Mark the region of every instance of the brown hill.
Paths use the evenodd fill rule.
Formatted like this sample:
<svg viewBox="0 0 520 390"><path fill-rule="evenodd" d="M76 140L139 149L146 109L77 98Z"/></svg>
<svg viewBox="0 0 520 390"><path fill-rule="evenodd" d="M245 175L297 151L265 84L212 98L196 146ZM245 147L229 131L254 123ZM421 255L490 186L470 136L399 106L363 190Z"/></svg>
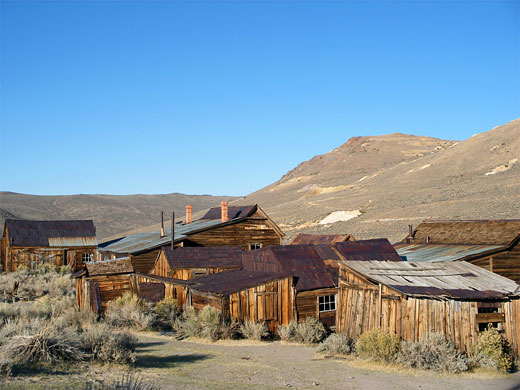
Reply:
<svg viewBox="0 0 520 390"><path fill-rule="evenodd" d="M172 210L178 215L184 215L185 205L191 203L194 212L218 205L221 200L230 200L234 197L218 197L206 195L187 195L178 193L159 195L127 195L123 196L111 195L81 195L59 196L46 196L30 195L8 192L0 192L0 229L3 229L5 219L9 218L20 219L54 220L65 219L93 219L97 230L98 241L102 242L104 238L122 233L132 229L136 229L153 224L160 221L160 211L166 212L165 219L170 219L169 214Z"/></svg>
<svg viewBox="0 0 520 390"><path fill-rule="evenodd" d="M289 239L300 232L328 234L351 233L357 238L387 237L391 240L399 240L407 234L407 224L416 224L426 218L520 218L520 119L474 136L465 141L457 142L400 134L401 133L371 137L355 137L340 147L303 163L276 182L242 199L235 201L236 205L258 203L286 232ZM356 216L348 221L320 224L327 216L331 221Z"/></svg>

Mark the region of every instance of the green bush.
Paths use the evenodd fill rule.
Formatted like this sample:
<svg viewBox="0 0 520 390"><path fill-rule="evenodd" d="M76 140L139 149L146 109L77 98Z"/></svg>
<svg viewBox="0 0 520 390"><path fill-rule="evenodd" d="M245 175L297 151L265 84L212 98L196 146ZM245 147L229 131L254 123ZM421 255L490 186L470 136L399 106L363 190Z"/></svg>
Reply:
<svg viewBox="0 0 520 390"><path fill-rule="evenodd" d="M417 368L429 370L455 373L468 370L467 360L463 355L459 353L453 343L449 342L442 333L428 333L421 340L414 342L402 342L400 351L397 358L397 362L411 368Z"/></svg>
<svg viewBox="0 0 520 390"><path fill-rule="evenodd" d="M508 341L499 333L497 329L493 327L489 324L486 330L481 333L478 337L477 344L472 347L471 352L471 361L472 365L495 369L499 371L512 371L514 362L512 349Z"/></svg>
<svg viewBox="0 0 520 390"><path fill-rule="evenodd" d="M240 331L243 336L248 339L260 341L262 338L269 336L269 331L267 325L263 322L257 322L255 323L247 320L242 324L240 326Z"/></svg>
<svg viewBox="0 0 520 390"><path fill-rule="evenodd" d="M396 335L378 329L374 329L361 335L355 346L357 355L364 359L386 362L394 362L400 349L400 344Z"/></svg>
<svg viewBox="0 0 520 390"><path fill-rule="evenodd" d="M354 340L350 339L345 335L341 334L333 333L322 342L318 346L317 351L321 353L325 353L333 355L348 355L354 352Z"/></svg>

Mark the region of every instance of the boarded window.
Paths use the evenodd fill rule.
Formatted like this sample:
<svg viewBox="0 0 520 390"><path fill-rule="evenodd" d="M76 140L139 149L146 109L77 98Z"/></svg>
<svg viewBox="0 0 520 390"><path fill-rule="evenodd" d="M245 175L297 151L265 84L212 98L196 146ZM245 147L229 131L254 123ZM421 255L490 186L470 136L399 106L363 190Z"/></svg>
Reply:
<svg viewBox="0 0 520 390"><path fill-rule="evenodd" d="M479 331L483 331L487 328L490 323L492 327L499 329L497 330L502 330L502 324L505 320L505 316L504 313L499 313L499 304L491 302L478 302L478 314L476 314L476 321L478 325Z"/></svg>
<svg viewBox="0 0 520 390"><path fill-rule="evenodd" d="M334 311L336 310L336 295L326 295L324 296L319 296L318 298L319 308L319 312L323 312Z"/></svg>
<svg viewBox="0 0 520 390"><path fill-rule="evenodd" d="M257 317L259 321L277 320L277 292L256 292L257 310Z"/></svg>

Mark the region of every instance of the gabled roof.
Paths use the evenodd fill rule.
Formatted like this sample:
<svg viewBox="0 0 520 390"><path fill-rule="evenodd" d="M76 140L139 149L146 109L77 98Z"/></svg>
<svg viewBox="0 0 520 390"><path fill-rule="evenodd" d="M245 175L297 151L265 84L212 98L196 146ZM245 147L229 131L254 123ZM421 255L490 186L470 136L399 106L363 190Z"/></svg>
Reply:
<svg viewBox="0 0 520 390"><path fill-rule="evenodd" d="M243 253L243 261L244 269L259 271L286 273L295 276L295 289L299 291L311 290L324 288L337 287L338 273L337 269L326 264L320 254L315 250L314 245L289 245L283 246L270 246Z"/></svg>
<svg viewBox="0 0 520 390"><path fill-rule="evenodd" d="M520 239L520 219L512 219L510 220L430 220L424 221L418 225L412 233L413 239L412 243L422 243L443 244L466 244L489 245L512 245L516 240ZM405 238L402 242L407 242Z"/></svg>
<svg viewBox="0 0 520 390"><path fill-rule="evenodd" d="M393 245L399 255L405 257L407 261L416 262L428 262L447 261L468 260L485 256L501 251L507 250L509 246L489 245L471 245L449 244L397 243Z"/></svg>
<svg viewBox="0 0 520 390"><path fill-rule="evenodd" d="M10 244L14 246L56 247L78 247L97 246L96 231L92 220L69 220L51 221L19 220L8 219L5 221L4 236L6 231L8 235Z"/></svg>
<svg viewBox="0 0 520 390"><path fill-rule="evenodd" d="M242 266L242 256L243 252L241 248L237 246L233 247L177 247L172 250L170 246L163 246L162 251L171 269L200 268L225 268L236 267L238 268Z"/></svg>
<svg viewBox="0 0 520 390"><path fill-rule="evenodd" d="M381 239L361 240L336 243L334 247L345 260L369 260L392 261L400 262L402 259L391 244L385 237Z"/></svg>
<svg viewBox="0 0 520 390"><path fill-rule="evenodd" d="M190 280L189 285L190 289L224 295L233 293L273 281L282 279L292 276L286 273L267 272L244 270L234 270L230 271L222 272Z"/></svg>
<svg viewBox="0 0 520 390"><path fill-rule="evenodd" d="M94 262L89 262L85 263L86 270L89 277L94 276L107 275L124 274L133 273L134 269L132 265L131 260L128 256L124 258L112 259L102 261ZM82 276L82 274L78 272L77 276Z"/></svg>
<svg viewBox="0 0 520 390"><path fill-rule="evenodd" d="M214 219L206 219L207 216L213 217L215 213L210 209L202 219L194 221L188 224L176 224L174 227L174 242L177 243L187 239L191 235L204 231L215 229L243 221L257 211L268 218L258 206L257 204L253 206L233 207L229 207L229 220L221 223L220 210L218 206L218 216ZM100 251L124 254L136 254L158 248L171 243L171 229L166 229L164 237L160 237L160 232L139 233L122 237L102 243L98 246ZM281 230L273 223L273 228L282 235ZM240 210L231 212L231 209L238 209Z"/></svg>
<svg viewBox="0 0 520 390"><path fill-rule="evenodd" d="M256 205L251 205L247 206L228 206L228 218L231 219L244 218L249 216L253 214L256 210L258 206ZM221 219L221 207L215 207L210 209L209 209L207 213L200 219L202 220Z"/></svg>
<svg viewBox="0 0 520 390"><path fill-rule="evenodd" d="M290 243L290 245L309 244L323 244L340 242L347 241L354 241L354 238L350 234L340 235L319 235L307 234L299 233Z"/></svg>
<svg viewBox="0 0 520 390"><path fill-rule="evenodd" d="M355 261L354 261L343 261L342 265L373 282L383 284L408 296L433 297L441 297L461 299L497 299L520 294L520 286L511 280L466 262L438 262L434 263L408 262Z"/></svg>

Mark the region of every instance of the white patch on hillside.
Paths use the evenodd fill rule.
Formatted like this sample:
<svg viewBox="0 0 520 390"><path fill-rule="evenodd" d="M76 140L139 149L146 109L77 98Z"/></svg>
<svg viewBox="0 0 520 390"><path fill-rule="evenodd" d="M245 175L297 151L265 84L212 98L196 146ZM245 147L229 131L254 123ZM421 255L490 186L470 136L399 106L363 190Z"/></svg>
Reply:
<svg viewBox="0 0 520 390"><path fill-rule="evenodd" d="M485 173L485 176L493 175L504 172L510 169L514 164L518 162L518 158L517 158L510 160L506 163L499 166L493 169L492 171Z"/></svg>
<svg viewBox="0 0 520 390"><path fill-rule="evenodd" d="M350 210L348 211L337 211L333 212L319 222L320 225L329 224L338 222L347 221L354 218L359 216L362 215L361 211L359 210Z"/></svg>
<svg viewBox="0 0 520 390"><path fill-rule="evenodd" d="M365 176L358 180L358 182L364 181L365 179L369 179L374 177L378 175L377 173L374 174L369 176Z"/></svg>
<svg viewBox="0 0 520 390"><path fill-rule="evenodd" d="M431 166L431 164L427 164L418 169L421 170L425 169Z"/></svg>

